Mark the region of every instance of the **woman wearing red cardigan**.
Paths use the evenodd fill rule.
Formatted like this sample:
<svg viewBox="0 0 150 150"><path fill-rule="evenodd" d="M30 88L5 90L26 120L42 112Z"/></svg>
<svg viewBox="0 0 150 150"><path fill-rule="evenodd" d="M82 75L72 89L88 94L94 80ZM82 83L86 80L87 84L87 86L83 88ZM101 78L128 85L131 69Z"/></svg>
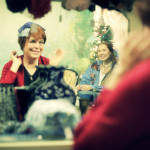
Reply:
<svg viewBox="0 0 150 150"><path fill-rule="evenodd" d="M95 105L83 118L75 130L74 135L74 150L150 150L150 36L149 38L150 32L150 0L136 0L135 5L137 8L139 14L144 25L142 32L136 33L130 36L129 39L122 50L120 54L120 62L121 64L117 67L115 69L111 79L105 89L97 99Z"/></svg>
<svg viewBox="0 0 150 150"><path fill-rule="evenodd" d="M56 55L52 57L51 62L48 58L41 56L41 55L44 49L44 45L46 41L46 38L45 29L39 25L31 22L29 22L25 24L18 30L18 42L24 54L21 56L17 56L17 52L16 51L12 51L11 56L11 61L5 64L3 69L1 78L0 83L9 84L14 84L15 86L19 86L28 85L32 82L36 80L38 76L38 69L35 67L41 64L48 65L48 64L53 65L57 65L62 58L63 56L63 51L59 49L56 51Z"/></svg>

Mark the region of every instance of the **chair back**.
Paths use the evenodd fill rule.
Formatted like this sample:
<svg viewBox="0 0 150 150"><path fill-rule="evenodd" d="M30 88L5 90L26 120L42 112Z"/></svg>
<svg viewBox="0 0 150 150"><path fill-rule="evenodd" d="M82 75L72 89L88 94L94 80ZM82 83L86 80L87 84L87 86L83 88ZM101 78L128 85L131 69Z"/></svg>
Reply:
<svg viewBox="0 0 150 150"><path fill-rule="evenodd" d="M65 83L72 87L74 89L77 84L78 78L78 73L76 71L69 69L65 69L64 74L64 79Z"/></svg>

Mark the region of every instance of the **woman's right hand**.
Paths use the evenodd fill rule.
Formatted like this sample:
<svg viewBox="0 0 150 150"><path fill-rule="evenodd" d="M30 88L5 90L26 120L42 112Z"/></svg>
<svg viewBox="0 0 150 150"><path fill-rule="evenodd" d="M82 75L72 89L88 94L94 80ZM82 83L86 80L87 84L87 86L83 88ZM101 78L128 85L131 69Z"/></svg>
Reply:
<svg viewBox="0 0 150 150"><path fill-rule="evenodd" d="M76 88L77 90L86 91L92 90L91 89L91 85L77 85Z"/></svg>
<svg viewBox="0 0 150 150"><path fill-rule="evenodd" d="M78 85L75 87L78 92L80 89L80 85Z"/></svg>
<svg viewBox="0 0 150 150"><path fill-rule="evenodd" d="M11 66L10 70L16 73L17 72L19 68L22 63L20 56L19 58L16 51L12 51L11 54L11 59L13 62L12 66Z"/></svg>
<svg viewBox="0 0 150 150"><path fill-rule="evenodd" d="M16 51L12 51L11 54L11 60L14 62L16 62L20 64L22 63L21 60L21 58L19 58Z"/></svg>

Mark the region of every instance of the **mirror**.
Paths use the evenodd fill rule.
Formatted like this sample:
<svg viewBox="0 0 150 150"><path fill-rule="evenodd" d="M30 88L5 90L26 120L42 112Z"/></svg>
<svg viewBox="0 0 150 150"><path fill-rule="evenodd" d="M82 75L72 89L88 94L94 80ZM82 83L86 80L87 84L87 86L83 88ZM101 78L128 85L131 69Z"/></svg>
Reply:
<svg viewBox="0 0 150 150"><path fill-rule="evenodd" d="M32 16L26 10L22 13L13 13L8 10L5 1L0 1L0 7L1 5L0 13L1 17L0 18L1 25L0 32L1 33L0 40L0 50L1 54L0 61L0 73L4 65L4 64L10 60L10 52L15 49L21 56L22 52L18 44L17 39L17 32L20 26L21 26L26 22L30 21L35 22L45 27L47 36L47 41L45 45L45 49L43 55L46 56L54 50L61 48L65 50L65 57L61 65L63 65L70 69L76 70L80 76L87 68L89 64L89 59L91 44L93 41L93 16L98 16L88 11L79 12L73 11L68 11L62 9L60 2L52 2L52 11L45 15L43 18L34 20ZM115 25L118 24L117 20L123 16L119 14L116 20L115 11L112 15L108 12L105 12L103 17L108 18L104 21L109 22L113 21L113 30L115 30L115 38L117 36L120 38L114 40L116 49L120 49L116 47L121 47L120 41L125 41L124 37L127 37L128 28L128 23L126 20L125 26L121 25L118 27L124 32L118 32L119 28ZM130 30L134 29L134 25L137 24L141 27L133 12L128 14L130 21ZM96 19L95 17L96 22L99 21L100 15ZM67 78L67 82L71 83L70 82L69 78ZM96 12L100 14L100 9ZM75 81L74 81L73 85L76 84ZM135 20L137 23L133 23Z"/></svg>

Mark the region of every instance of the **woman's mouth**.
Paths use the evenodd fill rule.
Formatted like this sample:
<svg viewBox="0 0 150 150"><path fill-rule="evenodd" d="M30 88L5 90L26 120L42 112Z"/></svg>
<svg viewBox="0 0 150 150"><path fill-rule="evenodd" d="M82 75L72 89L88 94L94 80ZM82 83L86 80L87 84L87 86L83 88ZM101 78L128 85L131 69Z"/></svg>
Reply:
<svg viewBox="0 0 150 150"><path fill-rule="evenodd" d="M30 50L31 52L37 55L41 52L37 50Z"/></svg>
<svg viewBox="0 0 150 150"><path fill-rule="evenodd" d="M102 58L102 59L106 57L103 55L101 55L100 58Z"/></svg>

